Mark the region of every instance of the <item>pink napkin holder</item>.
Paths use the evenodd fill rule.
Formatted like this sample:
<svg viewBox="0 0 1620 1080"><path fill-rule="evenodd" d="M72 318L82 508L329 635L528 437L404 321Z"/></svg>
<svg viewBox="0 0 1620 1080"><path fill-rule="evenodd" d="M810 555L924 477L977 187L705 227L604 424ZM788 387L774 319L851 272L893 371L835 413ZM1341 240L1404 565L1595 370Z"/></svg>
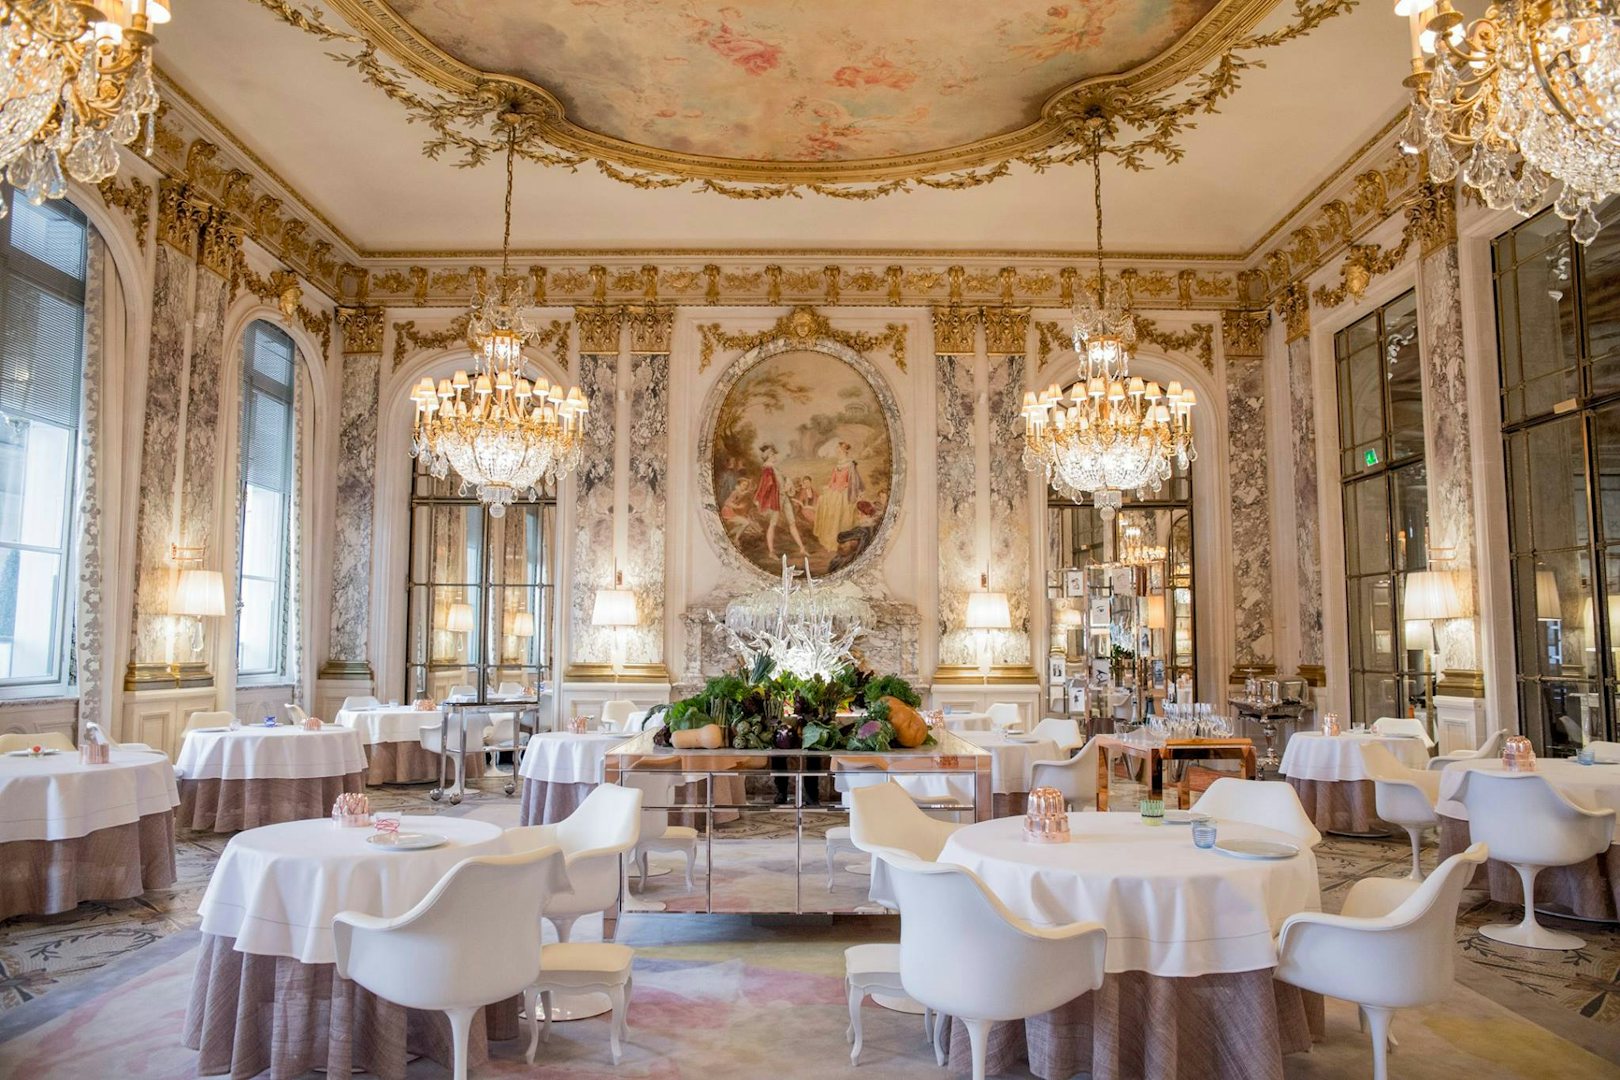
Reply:
<svg viewBox="0 0 1620 1080"><path fill-rule="evenodd" d="M424 712L434 711L437 707L433 700L427 697L423 697L415 700L412 707L415 711Z"/></svg>
<svg viewBox="0 0 1620 1080"><path fill-rule="evenodd" d="M89 765L110 763L110 746L103 742L84 742L80 747L81 763Z"/></svg>
<svg viewBox="0 0 1620 1080"><path fill-rule="evenodd" d="M302 722L303 729L309 731L320 731L324 725L320 718L312 716L307 716Z"/></svg>
<svg viewBox="0 0 1620 1080"><path fill-rule="evenodd" d="M368 797L363 793L347 792L339 795L334 802L331 814L334 823L340 827L370 827L373 823Z"/></svg>
<svg viewBox="0 0 1620 1080"><path fill-rule="evenodd" d="M1536 768L1536 757L1529 739L1521 735L1515 735L1506 739L1501 754L1501 760L1506 770L1512 772L1533 772Z"/></svg>
<svg viewBox="0 0 1620 1080"><path fill-rule="evenodd" d="M1341 734L1341 727L1338 715L1333 713L1328 713L1323 716L1321 731L1324 736L1337 736Z"/></svg>

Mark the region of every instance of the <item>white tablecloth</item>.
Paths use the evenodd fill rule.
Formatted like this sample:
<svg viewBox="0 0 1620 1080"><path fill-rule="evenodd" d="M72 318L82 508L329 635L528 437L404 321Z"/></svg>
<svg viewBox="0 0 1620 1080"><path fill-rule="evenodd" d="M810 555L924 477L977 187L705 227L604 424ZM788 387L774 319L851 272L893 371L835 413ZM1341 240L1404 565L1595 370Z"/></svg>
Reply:
<svg viewBox="0 0 1620 1080"><path fill-rule="evenodd" d="M991 775L993 792L999 794L1025 793L1029 791L1031 767L1034 762L1061 760L1069 755L1060 752L1054 741L1042 739L1027 742L1014 740L999 732L979 731L959 732L962 738L987 751L992 756Z"/></svg>
<svg viewBox="0 0 1620 1080"><path fill-rule="evenodd" d="M954 712L944 714L943 720L948 730L959 732L972 731L990 731L993 726L989 714L981 712Z"/></svg>
<svg viewBox="0 0 1620 1080"><path fill-rule="evenodd" d="M341 910L356 910L380 917L394 917L410 909L457 863L470 856L506 853L507 847L501 827L487 822L443 816L401 818L401 832L434 832L449 837L449 845L422 851L387 850L366 842L375 833L369 828L340 828L327 819L286 822L242 832L232 838L216 866L200 906L201 932L235 939L237 951L293 958L310 965L336 961L332 921Z"/></svg>
<svg viewBox="0 0 1620 1080"><path fill-rule="evenodd" d="M631 736L623 732L601 732L576 734L567 732L543 732L531 737L519 768L519 776L548 783L601 783L605 756L610 748L626 741Z"/></svg>
<svg viewBox="0 0 1620 1080"><path fill-rule="evenodd" d="M420 711L410 706L398 706L339 711L333 721L338 725L354 729L360 734L362 742L367 745L396 742L419 742L422 728L428 726L439 727L442 715L439 709Z"/></svg>
<svg viewBox="0 0 1620 1080"><path fill-rule="evenodd" d="M303 779L346 775L367 770L364 746L356 730L334 725L310 732L296 726L245 727L240 730L223 732L189 731L185 736L176 766L185 780L219 779L224 780Z"/></svg>
<svg viewBox="0 0 1620 1080"><path fill-rule="evenodd" d="M172 811L180 802L172 765L163 753L114 749L107 765L83 765L76 750L39 758L0 755L0 842L73 839L98 830L135 822L144 816Z"/></svg>
<svg viewBox="0 0 1620 1080"><path fill-rule="evenodd" d="M1107 972L1142 971L1167 978L1265 969L1277 964L1273 938L1286 918L1296 913L1321 909L1315 858L1307 848L1289 860L1249 861L1194 847L1188 826L1147 826L1133 813L1071 813L1071 844L1034 844L1023 841L1021 816L968 825L951 836L938 860L971 868L1013 912L1045 927L1095 919L1108 930ZM1222 822L1218 826L1220 838L1258 838L1289 842L1284 834L1255 826Z"/></svg>
<svg viewBox="0 0 1620 1080"><path fill-rule="evenodd" d="M1371 779L1364 769L1361 747L1371 743L1381 744L1403 764L1414 769L1427 768L1428 752L1421 740L1414 738L1348 733L1330 737L1318 732L1299 731L1289 738L1281 760L1280 772L1291 779L1319 781L1351 782Z"/></svg>
<svg viewBox="0 0 1620 1080"><path fill-rule="evenodd" d="M1611 764L1583 766L1571 758L1537 758L1535 772L1516 774L1522 776L1541 776L1572 801L1589 810L1613 809L1620 814L1620 766ZM1506 771L1499 759L1481 759L1456 762L1446 767L1441 774L1437 812L1441 815L1461 820L1468 820L1466 808L1457 796L1466 772L1475 770L1502 773Z"/></svg>

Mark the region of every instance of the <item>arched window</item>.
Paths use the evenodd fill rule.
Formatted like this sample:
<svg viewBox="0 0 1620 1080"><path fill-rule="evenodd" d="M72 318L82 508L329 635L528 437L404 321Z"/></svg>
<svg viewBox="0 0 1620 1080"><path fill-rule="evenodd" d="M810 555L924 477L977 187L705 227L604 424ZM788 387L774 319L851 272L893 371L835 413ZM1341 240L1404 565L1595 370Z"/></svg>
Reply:
<svg viewBox="0 0 1620 1080"><path fill-rule="evenodd" d="M240 459L240 556L238 568L238 681L244 683L269 683L289 677L289 623L292 556L296 348L288 335L263 321L251 324L245 336Z"/></svg>
<svg viewBox="0 0 1620 1080"><path fill-rule="evenodd" d="M9 214L0 221L0 694L22 696L65 692L71 680L71 639L75 593L73 538L79 466L78 453L84 342L87 224L80 212L62 200L36 207L8 192Z"/></svg>

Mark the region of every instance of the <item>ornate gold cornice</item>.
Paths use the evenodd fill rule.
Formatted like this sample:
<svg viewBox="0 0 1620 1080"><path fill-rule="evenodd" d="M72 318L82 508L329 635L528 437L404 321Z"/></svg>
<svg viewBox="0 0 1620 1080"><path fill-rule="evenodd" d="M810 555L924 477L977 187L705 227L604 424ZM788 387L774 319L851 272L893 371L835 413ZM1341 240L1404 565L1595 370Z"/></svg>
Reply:
<svg viewBox="0 0 1620 1080"><path fill-rule="evenodd" d="M158 184L157 236L160 241L181 252L189 258L196 254L201 231L209 216L210 211L207 203L195 198L186 183L165 179Z"/></svg>
<svg viewBox="0 0 1620 1080"><path fill-rule="evenodd" d="M980 316L985 328L987 355L1020 355L1028 353L1028 331L1031 315L1029 307L987 306L980 309Z"/></svg>
<svg viewBox="0 0 1620 1080"><path fill-rule="evenodd" d="M303 291L297 274L281 268L273 271L268 279L259 277L238 253L238 258L232 273L232 294L240 285L264 302L274 302L290 325L295 321L305 330L321 339L323 364L331 353L334 318L330 311L313 311L301 303Z"/></svg>
<svg viewBox="0 0 1620 1080"><path fill-rule="evenodd" d="M1426 180L1417 185L1407 205L1407 223L1408 237L1415 237L1419 242L1421 255L1425 257L1456 241L1456 189L1454 185L1439 185Z"/></svg>
<svg viewBox="0 0 1620 1080"><path fill-rule="evenodd" d="M1194 323L1186 331L1176 332L1161 329L1153 319L1137 314L1135 321L1138 338L1168 353L1179 353L1195 357L1205 370L1214 373L1214 324ZM1056 321L1039 321L1035 323L1037 334L1038 364L1043 366L1054 351L1073 349L1073 332Z"/></svg>
<svg viewBox="0 0 1620 1080"><path fill-rule="evenodd" d="M1293 0L1293 21L1267 34L1253 31L1277 0L1225 0L1160 56L1124 73L1108 74L1055 90L1037 119L1021 128L957 147L898 157L839 162L769 161L702 156L634 144L587 129L568 119L564 102L550 90L510 75L475 70L431 43L381 0L333 0L349 27L327 22L318 9L290 0L254 0L284 22L342 50L331 53L431 132L423 151L430 157L457 154L465 165L480 165L505 148L493 117L514 107L523 113L518 152L529 161L572 169L591 164L608 177L646 190L690 186L734 198L764 199L795 195L807 190L839 198L871 199L917 187L956 189L976 187L1010 174L1014 161L1039 170L1089 159L1090 145L1082 119L1104 104L1110 116L1106 151L1131 170L1146 168L1150 157L1172 162L1182 155L1179 138L1238 89L1243 73L1258 63L1247 54L1292 41L1353 6L1356 0ZM404 69L383 60L383 51Z"/></svg>
<svg viewBox="0 0 1620 1080"><path fill-rule="evenodd" d="M1375 277L1391 272L1405 259L1413 238L1413 230L1407 229L1399 243L1387 249L1375 244L1351 244L1339 270L1340 283L1334 287L1319 286L1312 292L1311 299L1319 306L1330 309L1339 306L1348 299L1360 300Z"/></svg>
<svg viewBox="0 0 1620 1080"><path fill-rule="evenodd" d="M934 351L936 355L975 355L977 350L977 329L979 322L979 308L950 303L933 307L932 312Z"/></svg>
<svg viewBox="0 0 1620 1080"><path fill-rule="evenodd" d="M1222 342L1224 354L1228 357L1257 357L1263 355L1266 332L1270 323L1270 314L1263 310L1257 311L1234 310L1222 312Z"/></svg>
<svg viewBox="0 0 1620 1080"><path fill-rule="evenodd" d="M344 355L379 354L383 352L385 328L385 312L381 307L373 306L346 307L336 308L336 319L342 334L342 351Z"/></svg>
<svg viewBox="0 0 1620 1080"><path fill-rule="evenodd" d="M579 328L579 350L581 354L618 354L620 350L621 328L624 318L622 307L599 305L583 306L574 308L574 319Z"/></svg>
<svg viewBox="0 0 1620 1080"><path fill-rule="evenodd" d="M465 344L470 350L472 346L468 336L470 316L464 313L451 321L449 325L439 330L428 332L419 331L415 320L406 320L394 323L393 369L397 371L412 349L434 350L447 348L459 344Z"/></svg>
<svg viewBox="0 0 1620 1080"><path fill-rule="evenodd" d="M199 265L225 279L229 280L241 258L242 230L226 215L216 209L210 211L201 231L198 258Z"/></svg>
<svg viewBox="0 0 1620 1080"><path fill-rule="evenodd" d="M1310 329L1310 305L1308 291L1303 282L1291 282L1276 295L1275 302L1276 315L1283 320L1285 331L1285 341L1292 342L1309 335Z"/></svg>
<svg viewBox="0 0 1620 1080"><path fill-rule="evenodd" d="M106 204L121 211L130 222L140 250L144 253L148 244L148 235L151 222L151 211L153 188L134 175L128 175L127 186L120 186L117 177L110 177L101 182L98 189Z"/></svg>
<svg viewBox="0 0 1620 1080"><path fill-rule="evenodd" d="M624 310L624 321L629 331L629 350L632 355L668 354L670 350L674 319L674 308L669 306L651 302L638 306L627 306Z"/></svg>
<svg viewBox="0 0 1620 1080"><path fill-rule="evenodd" d="M826 317L811 306L796 306L767 330L751 334L734 334L724 331L718 323L701 325L699 329L702 341L700 356L700 372L710 367L716 347L743 352L774 341L783 340L808 347L818 339L830 340L861 353L887 346L893 361L902 372L906 370L906 328L902 324L889 323L882 334L847 331L834 328Z"/></svg>

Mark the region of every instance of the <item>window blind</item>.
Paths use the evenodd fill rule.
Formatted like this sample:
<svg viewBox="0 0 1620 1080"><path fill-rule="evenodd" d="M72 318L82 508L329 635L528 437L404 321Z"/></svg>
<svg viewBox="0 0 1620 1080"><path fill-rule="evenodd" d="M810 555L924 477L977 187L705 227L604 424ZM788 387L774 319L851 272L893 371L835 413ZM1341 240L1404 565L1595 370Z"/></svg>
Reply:
<svg viewBox="0 0 1620 1080"><path fill-rule="evenodd" d="M246 338L247 391L244 403L244 442L243 483L284 494L291 489L291 465L293 344L286 334L261 321L254 324Z"/></svg>
<svg viewBox="0 0 1620 1080"><path fill-rule="evenodd" d="M14 198L5 226L8 242L0 249L4 272L0 272L0 410L11 420L34 420L72 429L78 426L83 360L83 311L87 235L85 219L74 207L56 201L37 208L21 198Z"/></svg>

